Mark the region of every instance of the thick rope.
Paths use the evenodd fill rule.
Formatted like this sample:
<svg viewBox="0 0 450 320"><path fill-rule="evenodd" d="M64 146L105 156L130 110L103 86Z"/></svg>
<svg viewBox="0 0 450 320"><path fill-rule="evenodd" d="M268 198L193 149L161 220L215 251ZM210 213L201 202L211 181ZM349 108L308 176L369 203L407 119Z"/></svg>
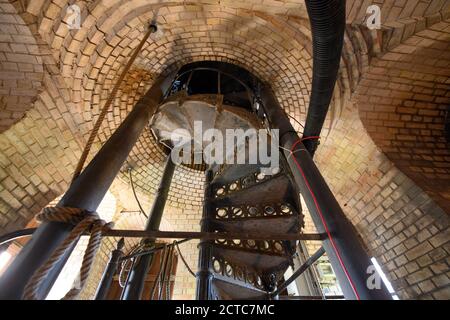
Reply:
<svg viewBox="0 0 450 320"><path fill-rule="evenodd" d="M150 25L150 27L137 47L130 58L119 77L107 99L95 123L78 163L73 175L72 180L73 181L79 176L83 168L92 146L104 119L111 105L115 98L120 86L122 82L148 38L149 38L150 34L156 31L154 27Z"/></svg>
<svg viewBox="0 0 450 320"><path fill-rule="evenodd" d="M43 280L48 276L50 272L60 260L66 252L73 244L77 242L80 236L87 231L91 233L89 241L85 252L80 270L79 281L62 299L65 300L76 298L83 288L89 275L90 270L96 254L101 242L102 232L108 230L112 227L111 223L107 224L104 220L100 219L96 213L92 213L78 208L58 207L47 207L35 218L39 221L45 221L69 223L75 226L67 237L53 253L44 265L41 266L33 275L27 284L24 291L23 299L28 300L36 300L38 297L38 291Z"/></svg>

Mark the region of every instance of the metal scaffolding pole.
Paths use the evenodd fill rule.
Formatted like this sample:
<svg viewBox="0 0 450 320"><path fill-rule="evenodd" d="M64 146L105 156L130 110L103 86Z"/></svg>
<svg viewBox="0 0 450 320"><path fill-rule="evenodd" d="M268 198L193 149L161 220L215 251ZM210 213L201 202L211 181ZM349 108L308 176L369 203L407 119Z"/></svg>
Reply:
<svg viewBox="0 0 450 320"><path fill-rule="evenodd" d="M73 182L57 206L80 208L92 212L96 210L144 128L148 123L152 113L162 97L163 88L161 79L139 101L119 127L103 146L86 168ZM56 222L44 222L36 231L30 240L20 252L0 279L0 299L21 299L26 285L33 274L44 263L67 236L73 228L71 224ZM71 250L70 249L66 255L43 282L38 293L38 299L44 299L56 280Z"/></svg>
<svg viewBox="0 0 450 320"><path fill-rule="evenodd" d="M172 179L175 168L175 165L172 160L170 154L168 154L164 170L149 217L145 230L150 231L158 231L160 225ZM122 299L125 300L140 300L143 292L145 280L151 264L154 254L152 253L139 257L132 269L130 270L130 274L126 285L123 290ZM147 238L142 240L143 248L145 250L152 249L155 244L155 238Z"/></svg>
<svg viewBox="0 0 450 320"><path fill-rule="evenodd" d="M280 143L295 180L306 203L318 232L325 233L327 237L323 242L323 246L330 260L346 299L392 299L384 283L378 288L368 288L367 281L370 275L368 271L372 263L351 222L348 220L314 162L310 154L306 149L274 95L268 86L261 90L261 101L271 128L279 130Z"/></svg>

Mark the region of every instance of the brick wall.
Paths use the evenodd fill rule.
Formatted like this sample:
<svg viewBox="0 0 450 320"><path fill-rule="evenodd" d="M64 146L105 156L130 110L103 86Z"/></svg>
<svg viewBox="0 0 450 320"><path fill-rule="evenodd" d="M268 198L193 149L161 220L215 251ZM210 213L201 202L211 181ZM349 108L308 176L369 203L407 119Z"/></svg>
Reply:
<svg viewBox="0 0 450 320"><path fill-rule="evenodd" d="M441 21L410 37L389 52L378 58L373 59L369 71L365 73L357 91L360 115L371 137L386 155L395 163L398 168L412 179L446 210L450 212L450 143L445 139L444 126L446 113L450 112L450 85L448 81L450 74L450 21Z"/></svg>
<svg viewBox="0 0 450 320"><path fill-rule="evenodd" d="M24 20L17 14L13 5L8 0L1 0L0 3L0 132L4 131L24 117L25 113L32 107L42 86L43 70L43 65L40 51L35 39Z"/></svg>
<svg viewBox="0 0 450 320"><path fill-rule="evenodd" d="M394 165L377 147L371 139L358 116L357 108L349 102L331 135L324 140L318 150L316 159L318 166L347 216L356 227L371 255L376 257L399 295L403 299L420 298L449 299L449 272L450 236L449 231L450 217L420 188Z"/></svg>

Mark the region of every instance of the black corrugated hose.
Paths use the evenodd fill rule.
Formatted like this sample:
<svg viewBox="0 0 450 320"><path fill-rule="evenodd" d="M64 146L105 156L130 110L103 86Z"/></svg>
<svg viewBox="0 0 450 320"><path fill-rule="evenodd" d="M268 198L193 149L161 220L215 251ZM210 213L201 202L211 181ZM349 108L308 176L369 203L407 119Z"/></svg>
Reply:
<svg viewBox="0 0 450 320"><path fill-rule="evenodd" d="M308 112L303 135L304 138L310 137L319 136L325 120L331 100L337 78L343 44L346 18L345 13L346 7L345 0L305 0L306 5L310 20L313 43L313 71L312 88ZM317 139L304 140L304 145L312 156L317 148L318 143Z"/></svg>

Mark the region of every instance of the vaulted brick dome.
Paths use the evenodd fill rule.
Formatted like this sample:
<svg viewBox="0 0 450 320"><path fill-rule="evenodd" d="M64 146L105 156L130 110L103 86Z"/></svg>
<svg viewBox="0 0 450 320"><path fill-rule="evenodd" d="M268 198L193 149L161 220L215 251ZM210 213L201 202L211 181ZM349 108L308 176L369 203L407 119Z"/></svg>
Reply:
<svg viewBox="0 0 450 320"><path fill-rule="evenodd" d="M245 68L270 85L296 130L302 132L310 100L313 60L311 29L304 0L202 0L198 1L124 0L63 1L57 0L0 0L0 234L23 227L46 205L67 190L74 169L94 123L127 61L140 42L150 21L155 22L159 30L147 40L124 79L102 126L89 158L95 154L160 75L166 75L190 62L207 60L228 62ZM450 2L441 0L381 1L347 0L345 38L338 79L317 154L316 161L350 221L355 225L370 253L379 258L401 298L448 298L450 181L450 144L445 138L444 126L450 115ZM144 218L119 219L120 211L134 211L136 207L130 189L129 166L140 197L145 205L150 206L162 174L165 155L147 126L114 183L112 191L118 199L117 219L124 226L143 227ZM204 176L201 172L181 166L176 169L169 195L170 211L165 218L165 228L197 230L202 209ZM381 26L379 30L369 30L365 23L367 6L373 2L381 7ZM182 284L176 290L178 297L192 298L194 282L183 268L180 274ZM80 6L81 28L69 29L68 3ZM185 245L191 265L196 264L197 250L194 243ZM107 242L102 253L103 263L113 242ZM85 299L91 297L96 287L90 285L84 294ZM95 277L99 278L102 270L99 266Z"/></svg>

